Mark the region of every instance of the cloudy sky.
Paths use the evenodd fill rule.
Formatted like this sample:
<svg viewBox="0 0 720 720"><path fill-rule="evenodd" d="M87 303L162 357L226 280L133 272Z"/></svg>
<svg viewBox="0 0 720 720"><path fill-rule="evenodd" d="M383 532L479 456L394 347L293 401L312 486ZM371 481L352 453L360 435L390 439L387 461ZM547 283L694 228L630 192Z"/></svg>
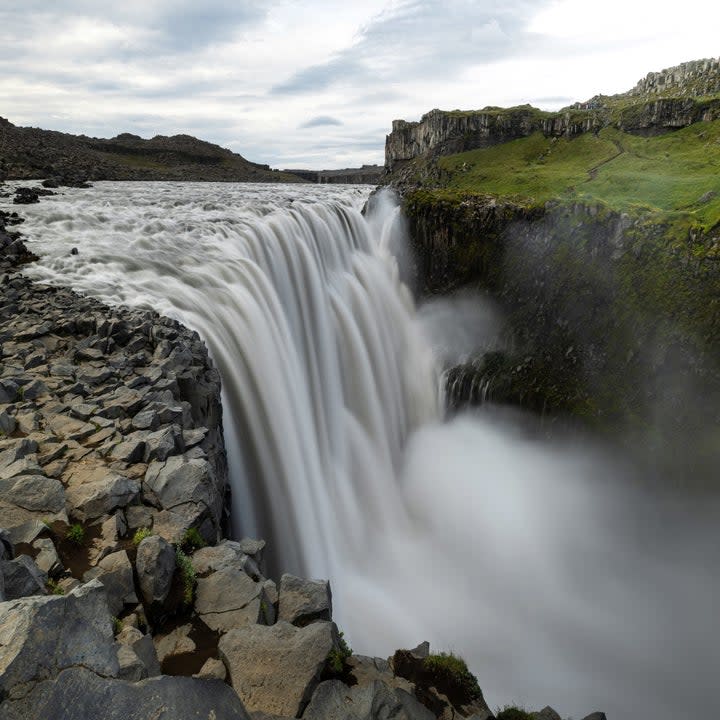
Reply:
<svg viewBox="0 0 720 720"><path fill-rule="evenodd" d="M186 132L226 146L254 161L277 167L333 168L383 162L383 144L393 118L416 119L431 108L451 109L529 103L549 110L602 93L626 91L643 75L686 60L719 56L720 4L702 0L685 0L680 4L659 0L459 0L356 0L343 3L314 0L128 0L110 3L93 0L0 0L0 114L15 123L104 137L127 131L146 137Z"/></svg>

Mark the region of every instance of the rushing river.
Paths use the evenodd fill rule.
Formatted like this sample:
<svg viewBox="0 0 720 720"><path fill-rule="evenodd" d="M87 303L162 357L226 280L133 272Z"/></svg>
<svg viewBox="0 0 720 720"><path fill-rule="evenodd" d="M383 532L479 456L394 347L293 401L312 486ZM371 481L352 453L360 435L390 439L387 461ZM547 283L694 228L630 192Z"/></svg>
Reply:
<svg viewBox="0 0 720 720"><path fill-rule="evenodd" d="M443 423L436 365L469 341L497 335L491 309L478 310L478 302L434 303L418 313L399 277L396 256L402 254L403 222L388 197L366 218L360 215L369 187L168 183L97 183L92 190L68 190L21 210L28 220L20 229L41 260L25 272L41 281L69 286L113 304L151 307L185 322L203 336L222 375L225 436L230 462L235 533L265 537L273 551L273 569L332 579L336 618L356 652L383 655L428 639L435 650L452 650L466 657L492 707L515 701L537 709L551 703L565 718L603 709L611 720L691 718L713 714L720 657L717 503L706 498L701 502L658 486L651 494L633 481L627 463L583 439L544 441L513 416L489 411Z"/></svg>

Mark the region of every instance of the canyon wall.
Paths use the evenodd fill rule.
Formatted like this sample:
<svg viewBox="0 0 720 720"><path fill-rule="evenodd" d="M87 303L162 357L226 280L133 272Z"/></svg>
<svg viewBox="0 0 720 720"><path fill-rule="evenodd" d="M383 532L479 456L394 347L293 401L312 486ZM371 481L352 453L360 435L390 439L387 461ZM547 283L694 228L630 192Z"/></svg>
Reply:
<svg viewBox="0 0 720 720"><path fill-rule="evenodd" d="M599 95L556 112L546 112L528 105L505 109L493 107L470 111L432 109L417 122L393 120L391 133L386 137L385 166L390 173L417 157L447 155L498 144L539 132L552 137L572 136L585 132L595 132L610 125L626 131L641 134L659 133L684 127L699 121L710 121L720 118L720 98L715 97L720 91L720 60L703 60L684 64L658 73L651 73L629 92L612 96Z"/></svg>

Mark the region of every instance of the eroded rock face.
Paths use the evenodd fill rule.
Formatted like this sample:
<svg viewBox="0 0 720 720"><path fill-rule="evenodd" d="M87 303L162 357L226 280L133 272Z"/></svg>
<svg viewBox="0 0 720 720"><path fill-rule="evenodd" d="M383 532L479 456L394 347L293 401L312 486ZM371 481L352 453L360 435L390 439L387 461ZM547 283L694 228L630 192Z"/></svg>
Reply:
<svg viewBox="0 0 720 720"><path fill-rule="evenodd" d="M222 637L219 644L219 653L228 670L232 686L249 712L260 711L281 716L294 717L299 716L313 693L334 643L335 625L328 622L318 622L301 629L282 621L272 626L252 625L239 630L232 630Z"/></svg>

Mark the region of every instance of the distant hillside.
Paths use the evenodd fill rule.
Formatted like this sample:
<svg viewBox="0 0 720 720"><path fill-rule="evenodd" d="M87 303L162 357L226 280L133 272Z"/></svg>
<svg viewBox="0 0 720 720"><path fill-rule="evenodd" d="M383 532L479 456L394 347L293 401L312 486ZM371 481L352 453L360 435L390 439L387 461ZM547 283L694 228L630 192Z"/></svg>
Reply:
<svg viewBox="0 0 720 720"><path fill-rule="evenodd" d="M3 175L8 179L35 179L53 177L67 177L92 180L175 180L208 181L295 182L301 181L299 177L271 170L268 166L250 162L232 151L187 135L157 136L149 140L125 133L110 139L93 138L33 128L19 127L0 117L0 179Z"/></svg>

